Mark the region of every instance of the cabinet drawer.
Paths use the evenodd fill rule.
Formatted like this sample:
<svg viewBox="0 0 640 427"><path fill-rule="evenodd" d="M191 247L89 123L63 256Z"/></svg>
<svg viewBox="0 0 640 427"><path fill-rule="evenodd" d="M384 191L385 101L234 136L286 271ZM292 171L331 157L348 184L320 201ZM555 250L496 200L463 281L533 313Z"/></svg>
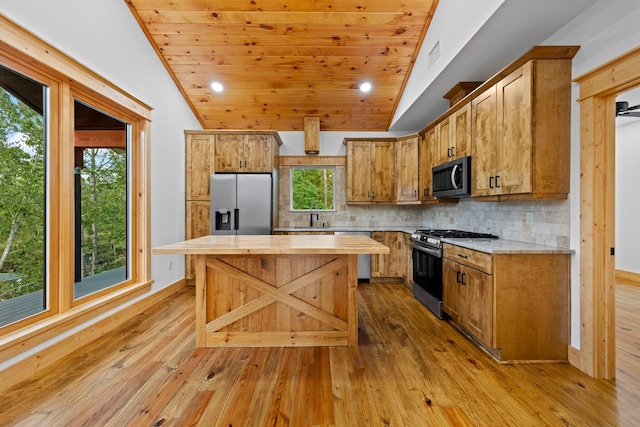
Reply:
<svg viewBox="0 0 640 427"><path fill-rule="evenodd" d="M485 253L449 244L445 244L443 248L443 253L444 257L477 269L489 274L493 274L493 268L492 255Z"/></svg>

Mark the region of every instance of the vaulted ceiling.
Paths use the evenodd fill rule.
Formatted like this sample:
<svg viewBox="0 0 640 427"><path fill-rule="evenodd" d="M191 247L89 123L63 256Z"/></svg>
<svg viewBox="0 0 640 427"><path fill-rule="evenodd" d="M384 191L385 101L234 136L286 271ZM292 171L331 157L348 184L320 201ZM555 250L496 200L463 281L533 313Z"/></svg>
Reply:
<svg viewBox="0 0 640 427"><path fill-rule="evenodd" d="M319 116L322 130L384 130L388 129L437 4L438 0L181 0L127 0L129 7L202 125L205 129L244 129L303 130L304 116ZM360 84L366 81L372 83L372 90L365 94L359 90ZM210 87L215 80L225 86L219 94Z"/></svg>

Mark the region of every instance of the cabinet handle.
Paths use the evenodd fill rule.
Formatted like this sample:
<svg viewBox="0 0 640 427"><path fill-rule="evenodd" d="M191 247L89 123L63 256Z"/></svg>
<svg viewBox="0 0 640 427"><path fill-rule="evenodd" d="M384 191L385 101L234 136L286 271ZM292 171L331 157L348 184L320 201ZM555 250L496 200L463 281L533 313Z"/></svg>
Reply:
<svg viewBox="0 0 640 427"><path fill-rule="evenodd" d="M428 196L429 188L427 187L428 188L424 188L423 192L423 196Z"/></svg>
<svg viewBox="0 0 640 427"><path fill-rule="evenodd" d="M466 285L467 283L466 284L465 279L466 273L462 273L461 278L461 283L462 285Z"/></svg>
<svg viewBox="0 0 640 427"><path fill-rule="evenodd" d="M417 190L414 190L414 195L413 193L414 197L417 197Z"/></svg>
<svg viewBox="0 0 640 427"><path fill-rule="evenodd" d="M490 189L494 188L493 183L493 178L495 177L491 176L493 177L489 177L489 187Z"/></svg>
<svg viewBox="0 0 640 427"><path fill-rule="evenodd" d="M458 257L466 259L469 257L466 255L460 254L456 254L458 255Z"/></svg>
<svg viewBox="0 0 640 427"><path fill-rule="evenodd" d="M499 181L500 176L499 175L495 177L495 186L496 188L500 188Z"/></svg>
<svg viewBox="0 0 640 427"><path fill-rule="evenodd" d="M451 148L448 148L447 151L447 157L450 158L451 156Z"/></svg>
<svg viewBox="0 0 640 427"><path fill-rule="evenodd" d="M462 272L458 271L456 273L456 281L457 283L461 283L461 277L460 279L461 273Z"/></svg>
<svg viewBox="0 0 640 427"><path fill-rule="evenodd" d="M244 164L244 168L248 167L247 166L247 162L245 159Z"/></svg>
<svg viewBox="0 0 640 427"><path fill-rule="evenodd" d="M451 157L455 157L456 156L455 151L455 147L451 147Z"/></svg>
<svg viewBox="0 0 640 427"><path fill-rule="evenodd" d="M239 161L239 168L242 168L242 161L243 160Z"/></svg>
<svg viewBox="0 0 640 427"><path fill-rule="evenodd" d="M372 191L372 198L375 198L375 191Z"/></svg>

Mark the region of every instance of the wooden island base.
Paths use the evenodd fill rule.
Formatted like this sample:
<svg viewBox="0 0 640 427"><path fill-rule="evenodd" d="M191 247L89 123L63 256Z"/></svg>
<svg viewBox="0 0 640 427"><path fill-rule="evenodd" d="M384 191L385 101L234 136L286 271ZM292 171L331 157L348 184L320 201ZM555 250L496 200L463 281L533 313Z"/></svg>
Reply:
<svg viewBox="0 0 640 427"><path fill-rule="evenodd" d="M365 236L302 235L279 236L206 236L153 249L154 254L188 254L194 256L196 285L196 347L263 347L286 346L356 346L358 334L357 291L357 254L389 254L389 248Z"/></svg>
<svg viewBox="0 0 640 427"><path fill-rule="evenodd" d="M197 255L195 260L196 268L196 346L201 347L230 347L311 346L334 346L357 345L357 255L287 255L231 256Z"/></svg>

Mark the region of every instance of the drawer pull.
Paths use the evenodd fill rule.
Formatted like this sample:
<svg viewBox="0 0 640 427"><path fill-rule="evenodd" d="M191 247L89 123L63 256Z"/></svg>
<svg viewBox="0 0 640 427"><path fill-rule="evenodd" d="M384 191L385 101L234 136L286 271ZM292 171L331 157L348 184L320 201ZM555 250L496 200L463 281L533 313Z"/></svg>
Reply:
<svg viewBox="0 0 640 427"><path fill-rule="evenodd" d="M458 253L458 257L466 259L469 257L467 255L459 254Z"/></svg>

